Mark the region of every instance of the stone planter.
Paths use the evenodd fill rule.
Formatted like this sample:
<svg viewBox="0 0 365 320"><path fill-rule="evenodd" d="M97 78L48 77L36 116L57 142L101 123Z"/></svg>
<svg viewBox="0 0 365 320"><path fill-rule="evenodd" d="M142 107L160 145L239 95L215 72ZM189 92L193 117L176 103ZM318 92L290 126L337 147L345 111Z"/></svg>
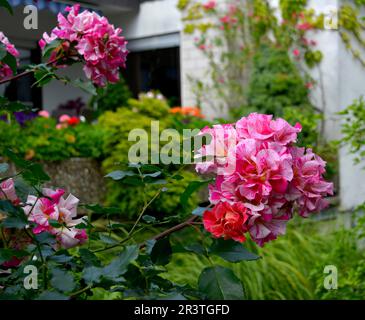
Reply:
<svg viewBox="0 0 365 320"><path fill-rule="evenodd" d="M51 181L45 184L45 187L57 188L61 188L65 190L67 194L71 193L80 199L80 202L84 204L89 204L102 203L105 197L106 191L105 179L102 173L100 162L90 158L72 158L66 160L54 162L42 162L43 169L50 176ZM10 170L13 174L16 171L13 165Z"/></svg>

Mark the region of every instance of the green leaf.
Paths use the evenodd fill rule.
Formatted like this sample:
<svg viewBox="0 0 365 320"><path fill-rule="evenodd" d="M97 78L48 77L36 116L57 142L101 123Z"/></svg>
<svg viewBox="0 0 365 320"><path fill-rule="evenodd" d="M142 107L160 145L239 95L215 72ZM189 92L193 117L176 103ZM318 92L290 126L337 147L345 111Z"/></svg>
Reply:
<svg viewBox="0 0 365 320"><path fill-rule="evenodd" d="M153 239L149 239L151 240L147 240L146 243L146 252L149 256L151 254L152 250L155 245L157 241Z"/></svg>
<svg viewBox="0 0 365 320"><path fill-rule="evenodd" d="M62 223L61 225L57 220L50 219L49 222L50 225L55 228L59 228L62 227Z"/></svg>
<svg viewBox="0 0 365 320"><path fill-rule="evenodd" d="M180 198L180 201L183 206L187 206L188 204L189 199L192 194L198 190L212 181L213 180L207 180L205 181L193 181L189 183L189 184L183 193Z"/></svg>
<svg viewBox="0 0 365 320"><path fill-rule="evenodd" d="M204 269L201 274L198 281L198 286L200 291L210 300L240 300L244 299L244 295L243 288L241 281L235 275L232 270L224 267L218 266L210 267Z"/></svg>
<svg viewBox="0 0 365 320"><path fill-rule="evenodd" d="M160 171L158 171L153 173L147 174L143 174L143 177L149 177L154 178L158 177L163 173Z"/></svg>
<svg viewBox="0 0 365 320"><path fill-rule="evenodd" d="M105 243L111 245L117 244L118 242L119 241L107 235L101 234L100 233L99 238L103 243Z"/></svg>
<svg viewBox="0 0 365 320"><path fill-rule="evenodd" d="M14 257L21 258L29 255L29 253L23 250L21 250L5 249L1 248L0 251L0 266L5 262L9 261L10 260Z"/></svg>
<svg viewBox="0 0 365 320"><path fill-rule="evenodd" d="M69 262L73 260L73 257L69 255L65 254L61 254L57 253L57 254L50 257L49 260L56 263L64 264Z"/></svg>
<svg viewBox="0 0 365 320"><path fill-rule="evenodd" d="M43 51L43 56L45 59L49 59L53 51L58 47L59 47L63 40L57 39L46 45Z"/></svg>
<svg viewBox="0 0 365 320"><path fill-rule="evenodd" d="M47 244L51 245L56 243L55 236L47 232L42 232L42 233L35 235L35 237L38 243L41 244Z"/></svg>
<svg viewBox="0 0 365 320"><path fill-rule="evenodd" d="M93 266L100 267L100 261L95 254L88 249L84 248L79 248L79 254L81 259L86 266Z"/></svg>
<svg viewBox="0 0 365 320"><path fill-rule="evenodd" d="M169 263L171 259L172 251L171 245L169 240L168 238L164 238L158 241L157 241L152 250L151 255L151 259L154 264L159 265L165 265Z"/></svg>
<svg viewBox="0 0 365 320"><path fill-rule="evenodd" d="M184 180L184 177L180 175L176 175L171 178L178 181Z"/></svg>
<svg viewBox="0 0 365 320"><path fill-rule="evenodd" d="M197 254L200 255L206 255L207 253L205 249L201 244L197 243L195 243L182 247L187 251L192 252Z"/></svg>
<svg viewBox="0 0 365 320"><path fill-rule="evenodd" d="M41 293L36 300L53 300L51 301L58 300L69 300L69 297L66 296L58 292L52 291L46 291L42 293Z"/></svg>
<svg viewBox="0 0 365 320"><path fill-rule="evenodd" d="M92 211L95 214L106 214L104 215L112 214L110 215L116 214L120 214L120 209L115 207L103 207L98 204L95 204L91 205L85 205L84 207L88 210Z"/></svg>
<svg viewBox="0 0 365 320"><path fill-rule="evenodd" d="M202 217L204 212L207 211L211 210L210 208L202 207L197 207L197 208L193 210L192 214L197 216Z"/></svg>
<svg viewBox="0 0 365 320"><path fill-rule="evenodd" d="M85 92L90 94L94 96L97 95L97 92L95 87L92 82L88 81L83 81L80 79L78 79L72 82L72 83L75 87L79 88Z"/></svg>
<svg viewBox="0 0 365 320"><path fill-rule="evenodd" d="M6 200L0 200L0 212L2 212L6 213L6 219L0 224L4 227L9 228L23 229L28 223L28 219L23 210L17 207L13 206L13 205L10 201Z"/></svg>
<svg viewBox="0 0 365 320"><path fill-rule="evenodd" d="M32 185L39 185L50 180L50 178L47 173L45 173L41 165L37 163L32 163L22 174L23 179L28 182Z"/></svg>
<svg viewBox="0 0 365 320"><path fill-rule="evenodd" d="M0 43L0 62L7 54L7 50L4 44Z"/></svg>
<svg viewBox="0 0 365 320"><path fill-rule="evenodd" d="M139 246L137 245L133 245L125 248L125 250L121 253L119 257L113 260L110 264L105 267L104 268L104 273L106 277L115 279L117 277L124 274L127 270L127 266L128 266L130 262L136 260L139 254Z"/></svg>
<svg viewBox="0 0 365 320"><path fill-rule="evenodd" d="M228 240L219 239L215 240L210 248L209 252L222 258L230 262L237 263L235 262L256 260L260 259L260 257L250 252L239 243L232 240Z"/></svg>
<svg viewBox="0 0 365 320"><path fill-rule="evenodd" d="M100 281L103 274L103 268L95 267L96 266L91 266L86 268L85 268L83 272L82 277L85 281L88 284L101 282Z"/></svg>
<svg viewBox="0 0 365 320"><path fill-rule="evenodd" d="M55 75L53 71L48 67L42 66L34 72L34 76L37 81L32 85L35 86L41 87L49 83L54 79Z"/></svg>
<svg viewBox="0 0 365 320"><path fill-rule="evenodd" d="M139 246L133 245L125 248L123 252L115 259L108 265L104 267L97 267L93 266L85 268L83 274L83 278L87 284L95 283L99 283L103 277L116 282L120 281L122 276L127 270L128 265L133 261L136 260L139 254Z"/></svg>
<svg viewBox="0 0 365 320"><path fill-rule="evenodd" d="M13 10L11 6L7 0L0 0L0 7L4 7L12 16L13 14Z"/></svg>
<svg viewBox="0 0 365 320"><path fill-rule="evenodd" d="M69 272L56 268L52 270L52 274L51 285L56 289L62 292L69 292L73 291L76 285L74 279L73 275Z"/></svg>
<svg viewBox="0 0 365 320"><path fill-rule="evenodd" d="M131 171L122 171L118 170L110 173L105 176L106 178L110 178L117 181L124 179L125 177L132 176L136 176L137 174Z"/></svg>
<svg viewBox="0 0 365 320"><path fill-rule="evenodd" d="M145 215L141 218L147 223L154 223L156 220L156 218L152 216L148 215Z"/></svg>
<svg viewBox="0 0 365 320"><path fill-rule="evenodd" d="M4 173L8 171L9 169L9 165L7 163L4 163L0 164L0 173Z"/></svg>
<svg viewBox="0 0 365 320"><path fill-rule="evenodd" d="M2 110L10 112L29 111L33 109L31 108L33 107L25 105L22 103L18 101L10 101L6 98L4 97L0 97L0 110Z"/></svg>
<svg viewBox="0 0 365 320"><path fill-rule="evenodd" d="M17 73L17 60L14 56L9 53L7 53L5 57L1 60L2 62L10 67L14 75Z"/></svg>
<svg viewBox="0 0 365 320"><path fill-rule="evenodd" d="M7 157L15 164L17 168L22 169L23 173L22 174L23 179L28 182L32 185L38 185L50 180L50 178L44 171L42 167L39 163L35 163L30 161L27 161L20 157L15 153L7 148L4 153L6 157Z"/></svg>

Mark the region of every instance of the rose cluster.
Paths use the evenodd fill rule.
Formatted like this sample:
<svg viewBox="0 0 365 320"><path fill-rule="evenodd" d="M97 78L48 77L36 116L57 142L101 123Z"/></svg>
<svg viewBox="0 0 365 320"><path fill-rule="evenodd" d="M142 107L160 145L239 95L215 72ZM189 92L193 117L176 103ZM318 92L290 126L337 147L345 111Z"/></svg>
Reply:
<svg viewBox="0 0 365 320"><path fill-rule="evenodd" d="M71 55L75 50L77 55L82 58L85 63L84 67L84 71L87 77L92 80L95 85L100 86L105 86L108 82L113 83L119 81L119 69L125 66L126 59L128 52L126 48L127 41L120 35L122 31L120 28L116 28L110 23L106 17L102 17L95 13L86 10L80 13L80 5L73 5L75 6L66 8L68 14L66 18L61 12L58 16L58 26L52 30L50 35L45 33L39 43L43 50L47 45L58 39L62 40L62 49ZM57 55L58 49L54 50L53 59Z"/></svg>
<svg viewBox="0 0 365 320"><path fill-rule="evenodd" d="M6 52L16 58L19 57L19 53L17 49L15 48L13 44L11 44L7 37L0 30L0 42L5 48ZM2 80L12 76L13 72L9 65L1 61L0 62L0 80Z"/></svg>
<svg viewBox="0 0 365 320"><path fill-rule="evenodd" d="M204 228L218 238L233 239L240 242L246 241L246 234L250 234L251 238L261 246L266 242L272 240L285 233L286 224L292 217L296 210L302 218L326 208L327 203L324 197L333 194L333 184L324 180L325 162L310 149L300 148L294 145L301 128L299 124L292 126L280 118L274 120L271 115L253 113L234 124L219 125L204 128L200 134L208 137L209 141L198 150L195 157L200 159L196 166L198 172L204 174L210 173L216 175L215 183L209 186L210 201L214 206L212 210L207 210L203 216Z"/></svg>
<svg viewBox="0 0 365 320"><path fill-rule="evenodd" d="M66 198L64 198L65 191L61 189L55 190L44 188L42 197L38 197L31 195L28 196L26 203L22 203L16 193L13 179L8 179L0 184L0 200L9 200L16 206L20 206L28 218L28 220L33 227L32 232L36 234L47 232L55 236L57 242L56 247L71 248L83 243L88 239L85 229L82 227L87 223L83 218L77 219L77 209L79 201L76 197L71 194Z"/></svg>

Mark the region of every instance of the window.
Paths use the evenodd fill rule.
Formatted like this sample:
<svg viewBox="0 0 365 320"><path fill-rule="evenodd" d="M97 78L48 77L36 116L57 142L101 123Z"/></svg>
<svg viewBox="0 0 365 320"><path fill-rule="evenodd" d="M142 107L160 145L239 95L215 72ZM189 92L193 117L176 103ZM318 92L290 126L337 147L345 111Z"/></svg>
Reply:
<svg viewBox="0 0 365 320"><path fill-rule="evenodd" d="M26 105L30 106L35 109L42 109L42 93L41 88L36 87L32 87L32 85L35 81L33 74L26 76L1 86L0 91L7 98L12 101L21 101ZM17 48L20 54L19 61L20 59L20 69L19 67L18 72L24 71L24 66L32 64L40 63L41 58L40 53L38 49L33 50L25 49L21 49Z"/></svg>
<svg viewBox="0 0 365 320"><path fill-rule="evenodd" d="M141 92L146 92L152 90L158 90L166 97L167 97L172 105L180 105L181 100L180 79L180 65L179 48L175 46L174 48L160 49L137 52L132 52L128 55L127 64L127 69L123 72L127 82L134 96L136 96Z"/></svg>

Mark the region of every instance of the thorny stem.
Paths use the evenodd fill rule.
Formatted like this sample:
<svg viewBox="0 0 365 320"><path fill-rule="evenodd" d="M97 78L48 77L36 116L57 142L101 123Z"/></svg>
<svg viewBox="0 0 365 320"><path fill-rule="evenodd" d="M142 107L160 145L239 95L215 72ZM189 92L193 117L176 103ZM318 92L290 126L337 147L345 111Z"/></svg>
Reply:
<svg viewBox="0 0 365 320"><path fill-rule="evenodd" d="M119 242L115 244L108 247L106 247L93 251L93 253L101 252L107 250L120 246L126 242L131 239L132 236L134 231L144 214L148 208L153 202L161 193L164 189L162 187L153 197L149 202L145 202L145 204L138 217L132 228L128 233L127 237ZM187 165L183 165L169 178L171 179L178 175L186 166ZM140 170L138 170L141 176L143 181L143 177L141 174Z"/></svg>
<svg viewBox="0 0 365 320"><path fill-rule="evenodd" d="M20 78L24 77L33 73L38 69L40 65L38 65L31 68L33 69L27 70L14 76L4 79L0 81L0 85L4 84L5 83L20 79ZM66 57L62 56L54 59L53 59L45 64L45 66L49 66L59 61L64 58Z"/></svg>
<svg viewBox="0 0 365 320"><path fill-rule="evenodd" d="M151 240L155 240L157 241L162 239L168 236L173 233L181 230L193 224L198 217L199 216L194 215L184 222L177 225L171 228L166 230L152 238ZM144 248L146 246L146 242L145 242L140 245L140 249Z"/></svg>

